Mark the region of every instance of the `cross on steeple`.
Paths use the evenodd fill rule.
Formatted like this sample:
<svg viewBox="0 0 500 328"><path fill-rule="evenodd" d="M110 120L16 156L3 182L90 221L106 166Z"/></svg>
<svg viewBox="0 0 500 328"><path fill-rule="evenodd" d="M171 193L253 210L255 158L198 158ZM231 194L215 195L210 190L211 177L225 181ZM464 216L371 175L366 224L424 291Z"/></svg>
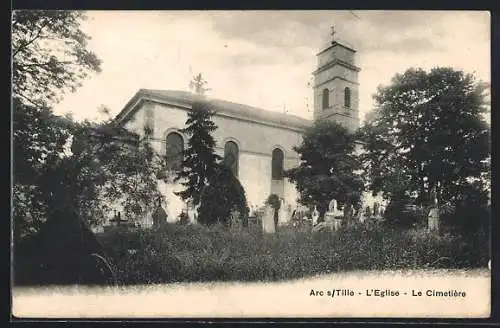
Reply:
<svg viewBox="0 0 500 328"><path fill-rule="evenodd" d="M336 32L333 25L330 27L331 31L330 33L332 40L333 43L334 41L334 36L336 33Z"/></svg>

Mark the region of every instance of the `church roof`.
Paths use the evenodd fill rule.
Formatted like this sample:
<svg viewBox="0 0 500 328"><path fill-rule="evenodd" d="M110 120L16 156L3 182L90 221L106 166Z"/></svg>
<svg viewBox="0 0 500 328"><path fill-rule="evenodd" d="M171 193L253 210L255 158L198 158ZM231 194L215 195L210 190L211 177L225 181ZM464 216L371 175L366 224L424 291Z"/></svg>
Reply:
<svg viewBox="0 0 500 328"><path fill-rule="evenodd" d="M189 108L195 101L203 101L209 103L218 115L223 115L263 123L278 125L283 127L297 129L301 130L311 125L312 121L298 116L272 111L219 99L204 98L191 92L172 90L164 90L140 89L115 118L115 122L122 123L127 121L134 110L134 105L141 100L148 100L166 104L171 104L180 107Z"/></svg>

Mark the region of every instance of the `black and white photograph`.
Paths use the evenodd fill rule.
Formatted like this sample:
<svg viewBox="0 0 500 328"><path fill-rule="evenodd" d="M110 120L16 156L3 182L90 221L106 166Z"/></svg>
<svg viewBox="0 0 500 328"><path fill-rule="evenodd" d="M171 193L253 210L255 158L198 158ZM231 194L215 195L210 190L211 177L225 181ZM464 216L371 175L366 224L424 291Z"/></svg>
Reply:
<svg viewBox="0 0 500 328"><path fill-rule="evenodd" d="M491 314L491 60L490 13L486 11L360 10L198 10L13 10L11 18L11 136L12 140L11 219L11 270L12 316L19 318L489 318Z"/></svg>

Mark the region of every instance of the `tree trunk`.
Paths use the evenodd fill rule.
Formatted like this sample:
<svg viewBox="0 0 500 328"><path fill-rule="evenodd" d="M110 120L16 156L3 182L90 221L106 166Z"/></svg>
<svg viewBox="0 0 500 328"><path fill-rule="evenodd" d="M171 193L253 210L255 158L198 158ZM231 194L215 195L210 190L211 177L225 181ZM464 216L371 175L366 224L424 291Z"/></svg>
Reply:
<svg viewBox="0 0 500 328"><path fill-rule="evenodd" d="M275 232L277 232L278 228L279 214L279 210L275 208L274 211L274 218L275 228Z"/></svg>

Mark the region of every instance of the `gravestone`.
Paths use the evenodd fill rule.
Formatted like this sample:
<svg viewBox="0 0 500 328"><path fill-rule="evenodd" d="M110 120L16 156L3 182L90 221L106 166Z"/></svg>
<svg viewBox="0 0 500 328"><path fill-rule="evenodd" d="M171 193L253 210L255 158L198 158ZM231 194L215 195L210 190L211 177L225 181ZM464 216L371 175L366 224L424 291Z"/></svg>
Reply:
<svg viewBox="0 0 500 328"><path fill-rule="evenodd" d="M354 220L353 221L354 215L354 207L350 204L345 204L344 207L344 214L343 216L345 221L348 226L352 225Z"/></svg>
<svg viewBox="0 0 500 328"><path fill-rule="evenodd" d="M328 212L333 213L336 211L337 205L337 201L334 199L332 199L329 203L328 208Z"/></svg>
<svg viewBox="0 0 500 328"><path fill-rule="evenodd" d="M342 220L337 218L336 217L333 221L333 230L335 231L339 231L341 229L342 225Z"/></svg>
<svg viewBox="0 0 500 328"><path fill-rule="evenodd" d="M373 206L373 216L378 219L379 217L379 203L377 202L375 202Z"/></svg>
<svg viewBox="0 0 500 328"><path fill-rule="evenodd" d="M263 232L266 233L274 233L276 232L275 228L274 213L274 209L269 205L264 206L264 210L262 218L262 222Z"/></svg>
<svg viewBox="0 0 500 328"><path fill-rule="evenodd" d="M285 200L281 199L280 204L280 208L278 212L278 224L280 225L284 224L289 221L289 211L288 211L284 201Z"/></svg>
<svg viewBox="0 0 500 328"><path fill-rule="evenodd" d="M438 232L439 230L439 210L437 194L437 187L435 186L431 189L430 196L432 202L432 206L429 212L428 217L428 231L433 231Z"/></svg>
<svg viewBox="0 0 500 328"><path fill-rule="evenodd" d="M167 221L168 217L166 212L162 206L160 201L157 207L153 213L152 218L153 222L153 226L158 227L163 225L167 223Z"/></svg>
<svg viewBox="0 0 500 328"><path fill-rule="evenodd" d="M186 210L187 214L187 215L189 219L189 223L196 223L197 221L197 208L190 204L189 203Z"/></svg>
<svg viewBox="0 0 500 328"><path fill-rule="evenodd" d="M319 216L319 212L315 206L314 209L312 213L312 222L313 226L316 226L318 223Z"/></svg>
<svg viewBox="0 0 500 328"><path fill-rule="evenodd" d="M428 217L428 231L438 232L439 230L439 213L438 208L434 207L430 209Z"/></svg>

